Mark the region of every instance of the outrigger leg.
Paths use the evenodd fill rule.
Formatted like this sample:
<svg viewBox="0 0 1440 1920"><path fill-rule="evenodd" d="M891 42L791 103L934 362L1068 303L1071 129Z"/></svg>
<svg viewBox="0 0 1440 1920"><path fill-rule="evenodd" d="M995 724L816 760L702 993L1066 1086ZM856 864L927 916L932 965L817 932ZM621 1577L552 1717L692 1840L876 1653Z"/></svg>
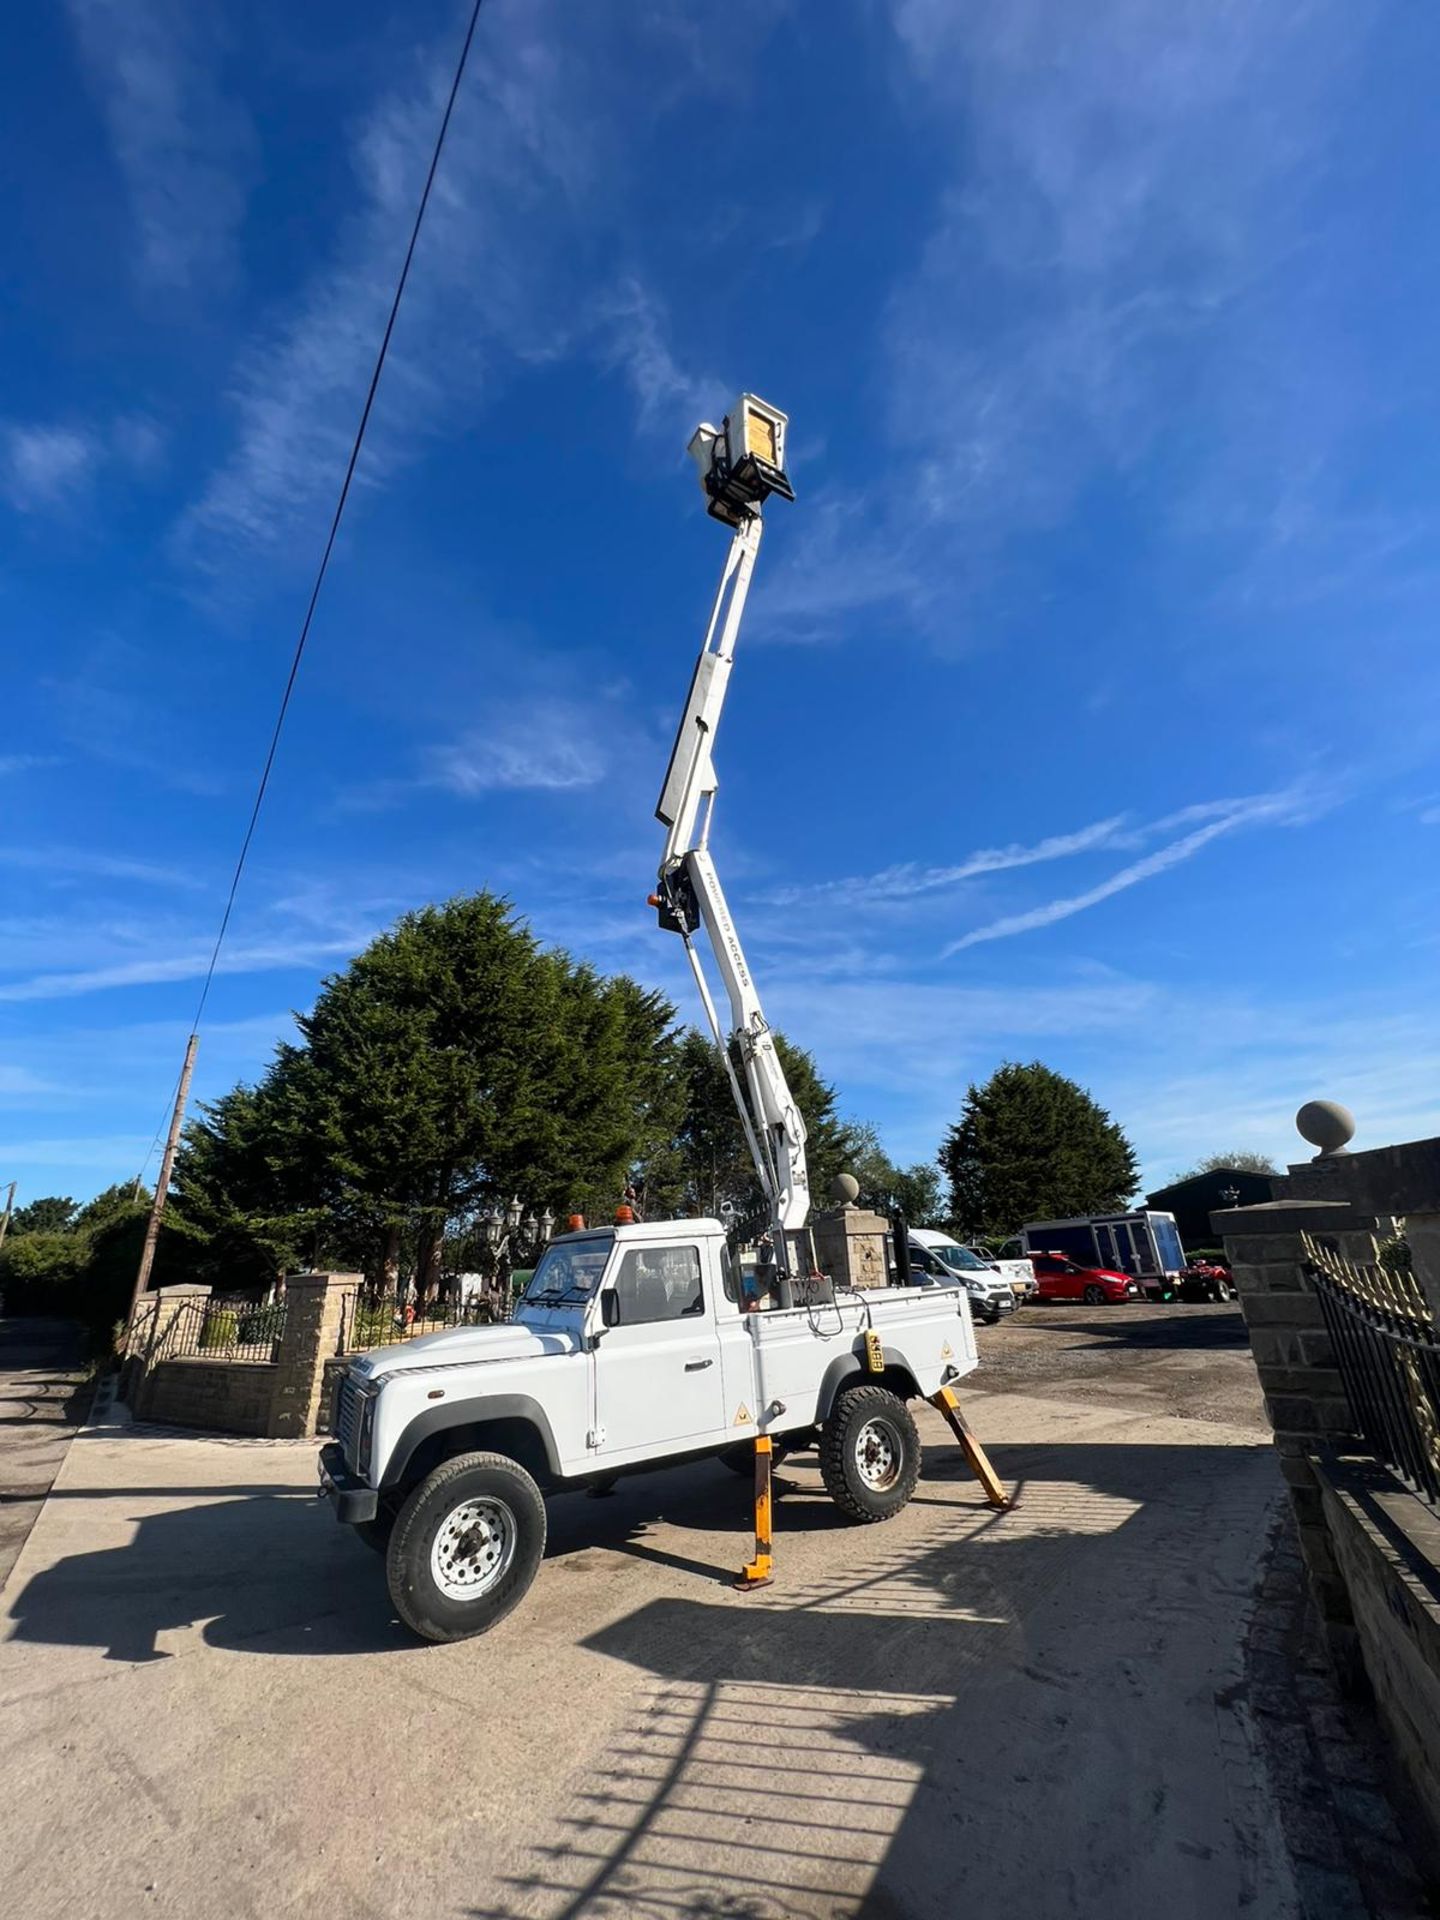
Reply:
<svg viewBox="0 0 1440 1920"><path fill-rule="evenodd" d="M955 1395L949 1387L942 1386L931 1398L931 1404L940 1411L958 1440L971 1471L980 1483L991 1506L1001 1510L1008 1508L1010 1501L981 1446L961 1411Z"/></svg>
<svg viewBox="0 0 1440 1920"><path fill-rule="evenodd" d="M748 1591L773 1584L772 1562L772 1443L770 1435L758 1433L755 1440L755 1550L753 1560L744 1566L734 1583L737 1590Z"/></svg>

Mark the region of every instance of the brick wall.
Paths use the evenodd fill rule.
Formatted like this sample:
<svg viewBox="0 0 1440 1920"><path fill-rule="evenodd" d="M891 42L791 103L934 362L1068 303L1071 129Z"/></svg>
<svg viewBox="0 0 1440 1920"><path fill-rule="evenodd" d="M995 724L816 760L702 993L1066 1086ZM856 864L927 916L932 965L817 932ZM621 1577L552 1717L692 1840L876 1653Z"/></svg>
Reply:
<svg viewBox="0 0 1440 1920"><path fill-rule="evenodd" d="M1321 1460L1315 1464L1323 1510L1339 1573L1349 1597L1359 1647L1379 1715L1419 1813L1416 1832L1431 1839L1425 1866L1432 1880L1440 1880L1440 1578L1440 1520L1366 1462Z"/></svg>
<svg viewBox="0 0 1440 1920"><path fill-rule="evenodd" d="M170 1335L178 1320L210 1295L208 1286L161 1287L142 1301L129 1331L121 1394L137 1417L148 1422L260 1437L308 1437L321 1430L327 1404L327 1364L332 1363L339 1340L343 1302L361 1283L356 1274L290 1274L285 1283L285 1324L271 1361L211 1358L208 1354L176 1356Z"/></svg>
<svg viewBox="0 0 1440 1920"><path fill-rule="evenodd" d="M199 1356L159 1361L150 1371L140 1412L147 1422L265 1438L272 1433L272 1408L278 1369L273 1363L239 1360L214 1361Z"/></svg>
<svg viewBox="0 0 1440 1920"><path fill-rule="evenodd" d="M1293 1504L1310 1581L1336 1667L1349 1683L1368 1682L1431 1846L1431 1871L1440 1870L1440 1522L1387 1468L1365 1455L1307 1265L1302 1235L1312 1234L1358 1265L1374 1263L1377 1241L1392 1234L1403 1216L1423 1278L1430 1245L1414 1229L1440 1219L1440 1142L1428 1141L1361 1154L1335 1154L1298 1166L1276 1181L1274 1201L1211 1215L1231 1263L1277 1451Z"/></svg>

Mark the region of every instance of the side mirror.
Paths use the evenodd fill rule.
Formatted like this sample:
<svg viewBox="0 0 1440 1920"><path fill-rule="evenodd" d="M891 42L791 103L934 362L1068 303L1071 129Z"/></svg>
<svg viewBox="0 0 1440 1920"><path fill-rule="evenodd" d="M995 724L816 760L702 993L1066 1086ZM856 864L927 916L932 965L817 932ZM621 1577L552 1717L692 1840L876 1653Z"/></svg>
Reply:
<svg viewBox="0 0 1440 1920"><path fill-rule="evenodd" d="M607 1330L620 1324L620 1303L617 1290L612 1287L602 1292L600 1302L602 1324Z"/></svg>

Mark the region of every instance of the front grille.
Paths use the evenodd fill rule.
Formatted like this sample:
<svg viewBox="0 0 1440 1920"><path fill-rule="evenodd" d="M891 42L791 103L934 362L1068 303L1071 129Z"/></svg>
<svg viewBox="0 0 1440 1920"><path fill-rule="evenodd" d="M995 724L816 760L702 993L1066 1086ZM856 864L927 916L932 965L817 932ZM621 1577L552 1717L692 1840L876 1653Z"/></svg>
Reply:
<svg viewBox="0 0 1440 1920"><path fill-rule="evenodd" d="M348 1374L342 1378L337 1396L335 1431L349 1468L353 1471L359 1471L360 1465L359 1452L364 1400L358 1388Z"/></svg>

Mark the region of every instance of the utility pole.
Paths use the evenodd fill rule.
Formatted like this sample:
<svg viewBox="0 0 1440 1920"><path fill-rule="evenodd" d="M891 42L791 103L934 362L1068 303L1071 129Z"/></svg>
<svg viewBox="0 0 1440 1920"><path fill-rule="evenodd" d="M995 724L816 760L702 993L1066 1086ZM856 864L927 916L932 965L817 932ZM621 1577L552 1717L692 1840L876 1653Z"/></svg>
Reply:
<svg viewBox="0 0 1440 1920"><path fill-rule="evenodd" d="M199 1035L192 1033L189 1037L167 1138L157 1179L130 1308L130 1321L132 1325L141 1300L146 1291L152 1269L188 1094Z"/></svg>
<svg viewBox="0 0 1440 1920"><path fill-rule="evenodd" d="M13 1204L18 1182L12 1180L9 1184L4 1212L0 1219L0 1248L3 1246L9 1226L13 1209Z"/></svg>

